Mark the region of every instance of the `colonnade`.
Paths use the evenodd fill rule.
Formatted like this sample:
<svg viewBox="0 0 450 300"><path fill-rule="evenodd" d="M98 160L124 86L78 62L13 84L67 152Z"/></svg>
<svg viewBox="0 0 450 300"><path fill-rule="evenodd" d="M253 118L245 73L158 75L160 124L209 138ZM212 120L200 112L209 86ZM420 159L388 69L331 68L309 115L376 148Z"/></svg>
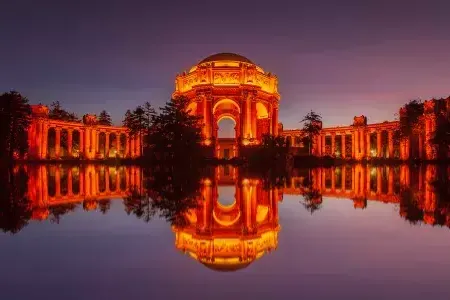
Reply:
<svg viewBox="0 0 450 300"><path fill-rule="evenodd" d="M316 138L314 144L313 154L320 156L329 156L345 158L352 158L358 160L368 158L395 158L394 146L394 131L396 128L396 122L390 122L388 123L373 124L366 126L353 126L329 128L324 128ZM409 140L405 139L400 145L399 152L399 158L405 160L409 158ZM383 150L382 135L384 131L387 135L387 151L385 154ZM370 141L373 134L377 135L375 145ZM337 139L340 139L340 148L336 149ZM327 138L331 139L331 143L326 143ZM351 150L346 148L351 143Z"/></svg>
<svg viewBox="0 0 450 300"><path fill-rule="evenodd" d="M88 165L83 167L66 167L42 165L33 168L29 168L28 192L28 196L34 207L41 208L47 208L54 205L86 201L99 201L104 199L121 198L127 196L131 189L135 188L140 189L142 185L141 169L137 167L116 167ZM49 184L54 185L51 193Z"/></svg>
<svg viewBox="0 0 450 300"><path fill-rule="evenodd" d="M141 155L141 140L140 136L130 136L128 129L124 127L106 126L97 124L97 120L95 115L85 115L83 119L83 123L59 121L48 118L48 107L41 105L32 105L33 117L28 131L29 153L29 157L37 159L58 158L62 157L62 132L67 131L67 138L66 142L67 152L65 156L70 157L80 157L86 159L92 159L114 157L129 157L134 158ZM54 146L53 151L49 152L49 132L53 129L55 133ZM104 151L100 151L100 135L105 134ZM78 149L74 149L74 136L77 132L78 142ZM113 134L115 137L114 152L111 151L112 147L110 141Z"/></svg>

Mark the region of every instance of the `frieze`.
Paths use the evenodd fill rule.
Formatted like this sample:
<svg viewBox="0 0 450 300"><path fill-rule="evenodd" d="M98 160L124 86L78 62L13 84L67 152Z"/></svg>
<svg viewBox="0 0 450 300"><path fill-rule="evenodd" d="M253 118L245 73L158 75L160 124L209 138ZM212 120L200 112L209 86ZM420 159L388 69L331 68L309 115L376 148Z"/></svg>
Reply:
<svg viewBox="0 0 450 300"><path fill-rule="evenodd" d="M214 84L239 84L240 82L240 73L236 72L215 72L214 75Z"/></svg>

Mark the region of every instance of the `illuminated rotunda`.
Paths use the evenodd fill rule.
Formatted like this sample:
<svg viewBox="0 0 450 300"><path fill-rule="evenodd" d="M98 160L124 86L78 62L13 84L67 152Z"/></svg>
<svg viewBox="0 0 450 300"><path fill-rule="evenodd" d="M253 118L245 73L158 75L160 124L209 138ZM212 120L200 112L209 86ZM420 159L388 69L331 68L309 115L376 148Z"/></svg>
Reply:
<svg viewBox="0 0 450 300"><path fill-rule="evenodd" d="M244 146L258 144L263 134L268 133L278 136L278 113L280 96L277 89L278 81L276 76L264 70L247 58L237 54L229 53L219 53L205 58L187 72L176 77L174 97L184 96L191 100L188 108L194 114L203 117L203 128L204 144L213 146L217 157L232 157L237 156L238 143ZM235 125L235 139L218 139L219 121L226 118L231 119Z"/></svg>

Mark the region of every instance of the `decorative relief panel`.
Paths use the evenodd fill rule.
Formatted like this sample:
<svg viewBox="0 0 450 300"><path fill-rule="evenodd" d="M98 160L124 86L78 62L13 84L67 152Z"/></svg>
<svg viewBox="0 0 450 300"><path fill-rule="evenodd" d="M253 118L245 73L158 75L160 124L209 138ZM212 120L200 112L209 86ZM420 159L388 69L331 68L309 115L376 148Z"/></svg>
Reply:
<svg viewBox="0 0 450 300"><path fill-rule="evenodd" d="M214 84L239 84L240 82L240 76L239 72L215 72L214 75Z"/></svg>

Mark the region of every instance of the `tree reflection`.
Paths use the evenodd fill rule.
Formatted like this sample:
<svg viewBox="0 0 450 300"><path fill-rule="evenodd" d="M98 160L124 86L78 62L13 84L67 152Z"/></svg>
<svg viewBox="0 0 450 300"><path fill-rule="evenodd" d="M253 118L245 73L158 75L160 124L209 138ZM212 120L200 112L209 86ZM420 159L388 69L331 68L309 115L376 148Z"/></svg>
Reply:
<svg viewBox="0 0 450 300"><path fill-rule="evenodd" d="M32 215L32 209L31 204L27 195L27 183L28 177L23 167L16 167L16 169L8 168L0 168L0 226L3 232L9 232L13 234L17 233L27 225Z"/></svg>
<svg viewBox="0 0 450 300"><path fill-rule="evenodd" d="M302 194L303 198L302 204L305 208L308 211L312 214L321 208L322 204L322 195L319 189L315 188L314 186L314 182L311 180L307 178L303 181L303 190Z"/></svg>
<svg viewBox="0 0 450 300"><path fill-rule="evenodd" d="M62 216L70 212L73 212L80 205L77 203L67 203L63 204L55 205L49 207L49 218L50 222L57 224L59 224Z"/></svg>
<svg viewBox="0 0 450 300"><path fill-rule="evenodd" d="M140 219L148 222L156 215L163 218L172 225L183 226L185 222L183 214L189 209L197 207L197 201L196 197L200 194L200 183L204 169L200 168L186 168L182 165L170 166L162 166L158 165L151 168L144 170L145 177L143 190L136 188L131 189L128 196L124 198L125 211L129 214L133 214Z"/></svg>
<svg viewBox="0 0 450 300"><path fill-rule="evenodd" d="M407 186L401 186L400 192L398 196L400 204L400 215L412 224L417 224L423 220L424 215L423 210L420 206L420 200L418 196L411 187Z"/></svg>

